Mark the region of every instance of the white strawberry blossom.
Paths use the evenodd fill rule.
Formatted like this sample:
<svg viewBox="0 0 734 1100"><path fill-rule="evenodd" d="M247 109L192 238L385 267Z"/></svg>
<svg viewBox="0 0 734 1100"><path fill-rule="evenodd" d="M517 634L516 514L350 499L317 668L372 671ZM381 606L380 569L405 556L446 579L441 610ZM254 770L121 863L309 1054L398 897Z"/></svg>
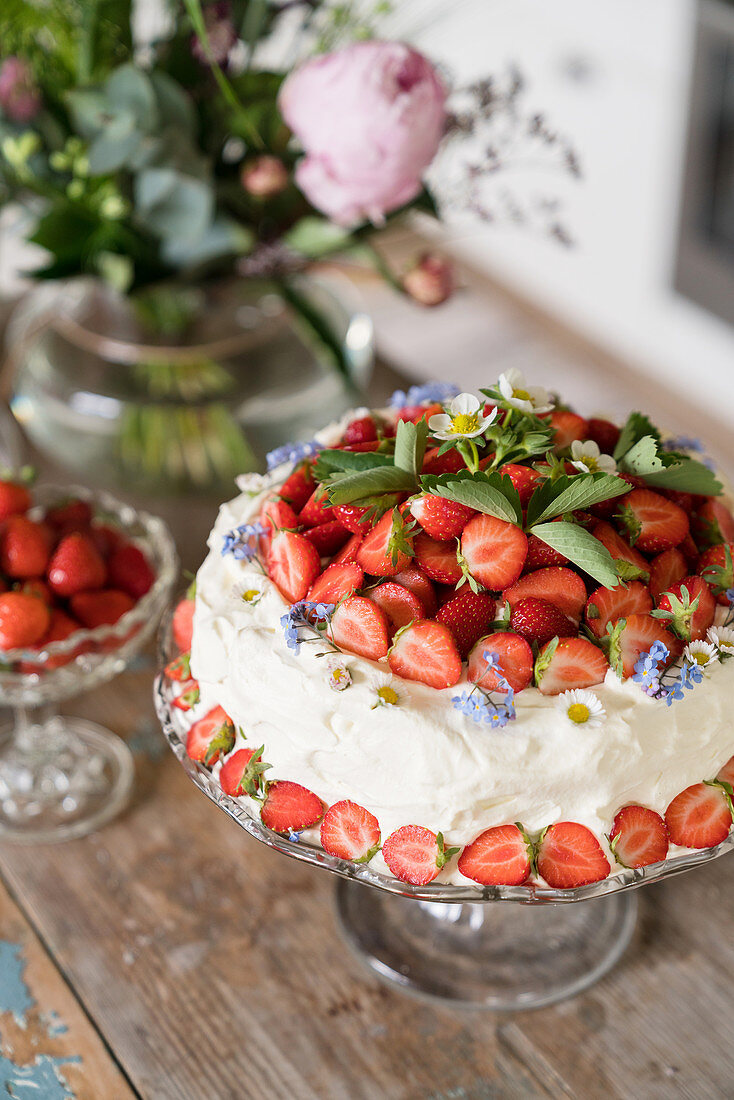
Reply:
<svg viewBox="0 0 734 1100"><path fill-rule="evenodd" d="M605 711L598 697L591 691L584 689L570 689L557 696L556 707L572 725L586 725L593 727L601 725L606 716Z"/></svg>
<svg viewBox="0 0 734 1100"><path fill-rule="evenodd" d="M613 473L617 472L617 464L612 456L601 453L598 444L592 440L581 441L575 439L571 444L571 464L579 471L585 473L592 473L596 472Z"/></svg>
<svg viewBox="0 0 734 1100"><path fill-rule="evenodd" d="M431 433L438 439L446 441L476 438L484 433L497 417L498 411L495 406L486 417L483 412L483 403L474 395L467 393L461 393L450 402L446 412L430 416L428 423Z"/></svg>
<svg viewBox="0 0 734 1100"><path fill-rule="evenodd" d="M713 663L716 663L719 659L717 646L710 641L694 640L687 644L683 652L683 657L696 665L700 668L704 668Z"/></svg>
<svg viewBox="0 0 734 1100"><path fill-rule="evenodd" d="M523 373L516 368L512 368L499 376L497 385L506 403L522 412L537 415L542 415L552 410L554 405L548 392L544 387L528 386Z"/></svg>
<svg viewBox="0 0 734 1100"><path fill-rule="evenodd" d="M707 640L719 650L734 656L734 628L722 626L711 626L707 632Z"/></svg>

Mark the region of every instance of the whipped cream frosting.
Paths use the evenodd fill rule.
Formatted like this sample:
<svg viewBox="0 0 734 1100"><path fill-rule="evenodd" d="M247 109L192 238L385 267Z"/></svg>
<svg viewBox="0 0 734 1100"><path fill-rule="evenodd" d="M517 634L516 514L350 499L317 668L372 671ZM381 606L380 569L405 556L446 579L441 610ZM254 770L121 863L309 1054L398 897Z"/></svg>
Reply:
<svg viewBox="0 0 734 1100"><path fill-rule="evenodd" d="M256 520L265 495L289 475L289 465L264 476L250 475L240 479L241 495L223 505L208 541L209 553L198 573L191 666L202 693L197 715L220 703L240 730L235 748L264 746L263 759L272 766L266 778L294 780L316 793L327 805L346 798L360 803L378 818L383 840L400 825L418 824L443 833L448 846L466 846L488 827L519 820L531 834L561 819L583 823L599 838L614 868L606 837L618 808L633 801L663 813L673 797L694 782L713 778L734 752L731 700L734 696L734 659L708 667L703 681L670 707L645 695L631 679L622 683L610 669L603 684L594 688L607 713L600 726L575 725L556 708L556 698L529 687L515 698L517 717L501 730L479 725L453 707L452 696L467 688L465 670L462 682L442 691L394 676L399 705L374 707L380 676L390 672L387 665L344 653L353 683L340 693L329 687L329 659L322 644L304 643L297 654L287 647L280 620L289 605L256 564L221 555L223 536L234 527ZM322 444L334 443L357 410L318 435ZM437 880L468 884L453 859ZM256 588L262 597L251 605L242 601L241 591ZM390 875L379 852L370 867ZM240 801L258 817L258 804L244 796Z"/></svg>

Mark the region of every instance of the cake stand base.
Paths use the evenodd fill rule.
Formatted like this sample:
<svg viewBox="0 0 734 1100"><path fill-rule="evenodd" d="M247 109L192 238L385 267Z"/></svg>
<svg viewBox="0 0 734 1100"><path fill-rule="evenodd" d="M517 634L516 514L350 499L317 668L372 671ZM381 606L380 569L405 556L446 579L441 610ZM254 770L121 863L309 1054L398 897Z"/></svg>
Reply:
<svg viewBox="0 0 734 1100"><path fill-rule="evenodd" d="M342 878L337 885L337 911L346 940L359 959L380 978L410 994L456 1006L508 1011L538 1008L575 995L590 987L617 963L631 940L637 917L637 892L625 891L578 903L525 905L506 902L462 903L426 902L392 894Z"/></svg>

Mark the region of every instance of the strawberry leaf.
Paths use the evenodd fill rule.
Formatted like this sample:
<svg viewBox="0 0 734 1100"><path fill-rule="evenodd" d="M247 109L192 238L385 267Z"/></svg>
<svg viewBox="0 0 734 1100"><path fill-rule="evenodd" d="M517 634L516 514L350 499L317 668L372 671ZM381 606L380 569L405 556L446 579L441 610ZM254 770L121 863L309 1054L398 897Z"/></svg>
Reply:
<svg viewBox="0 0 734 1100"><path fill-rule="evenodd" d="M519 496L510 478L495 471L491 472L462 470L458 472L439 475L424 475L421 479L421 484L424 491L472 508L480 512L519 526L522 522L522 511Z"/></svg>
<svg viewBox="0 0 734 1100"><path fill-rule="evenodd" d="M417 482L424 456L428 434L428 425L424 418L417 424L406 421L398 421L395 442L394 465L399 468L411 474Z"/></svg>
<svg viewBox="0 0 734 1100"><path fill-rule="evenodd" d="M393 464L392 456L373 452L350 452L342 450L323 450L319 453L313 469L316 480L320 482L328 481L337 472L349 472L362 471Z"/></svg>
<svg viewBox="0 0 734 1100"><path fill-rule="evenodd" d="M701 463L687 456L661 451L658 439L651 435L646 435L640 439L620 458L619 465L620 469L632 475L642 478L650 486L709 496L719 495L722 491L722 486L713 472Z"/></svg>
<svg viewBox="0 0 734 1100"><path fill-rule="evenodd" d="M529 531L546 544L563 555L606 588L616 587L619 583L619 576L614 561L606 548L592 535L579 525L565 522L552 522L535 525Z"/></svg>
<svg viewBox="0 0 734 1100"><path fill-rule="evenodd" d="M528 504L527 515L527 523L531 525L541 523L568 512L586 509L594 504L620 496L630 491L631 487L627 482L614 475L600 472L570 476L563 475L555 480L545 480L533 494Z"/></svg>
<svg viewBox="0 0 734 1100"><path fill-rule="evenodd" d="M337 480L330 482L327 487L329 500L332 505L348 504L366 497L395 492L410 491L417 489L416 480L412 474L392 465L345 474Z"/></svg>
<svg viewBox="0 0 734 1100"><path fill-rule="evenodd" d="M660 438L660 432L645 415L639 412L631 412L623 428L612 456L618 461L643 437L648 436L659 442Z"/></svg>

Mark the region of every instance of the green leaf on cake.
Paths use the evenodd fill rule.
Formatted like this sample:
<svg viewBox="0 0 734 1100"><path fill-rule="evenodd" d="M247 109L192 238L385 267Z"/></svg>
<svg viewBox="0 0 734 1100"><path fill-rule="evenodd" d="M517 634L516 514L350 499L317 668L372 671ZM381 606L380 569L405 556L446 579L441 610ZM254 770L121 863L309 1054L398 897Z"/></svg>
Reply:
<svg viewBox="0 0 734 1100"><path fill-rule="evenodd" d="M651 436L656 442L660 442L660 433L647 416L639 412L632 412L623 427L618 441L612 456L618 461L624 455L640 440L646 436Z"/></svg>
<svg viewBox="0 0 734 1100"><path fill-rule="evenodd" d="M392 455L375 452L352 452L341 450L327 450L319 451L313 470L316 480L320 482L328 481L335 472L351 472L368 470L378 467L393 465Z"/></svg>
<svg viewBox="0 0 734 1100"><path fill-rule="evenodd" d="M684 455L662 451L658 440L651 435L647 435L638 440L619 460L620 469L634 476L640 477L651 487L665 488L702 495L719 495L722 491L722 486L713 472L700 462Z"/></svg>
<svg viewBox="0 0 734 1100"><path fill-rule="evenodd" d="M571 562L605 587L612 588L619 584L619 575L613 559L602 543L578 524L565 522L540 523L531 527L529 531L543 542L566 557Z"/></svg>
<svg viewBox="0 0 734 1100"><path fill-rule="evenodd" d="M426 420L422 419L416 424L406 421L398 421L395 441L394 462L395 466L411 474L415 482L417 483L424 456L429 429Z"/></svg>
<svg viewBox="0 0 734 1100"><path fill-rule="evenodd" d="M331 505L338 505L358 502L364 498L371 497L385 493L412 491L417 487L414 477L408 472L392 465L386 465L367 470L344 474L337 481L333 481L326 487Z"/></svg>
<svg viewBox="0 0 734 1100"><path fill-rule="evenodd" d="M438 475L424 475L421 479L421 485L424 491L467 506L480 512L519 526L522 522L522 510L519 496L510 478L496 471L490 472L462 470L457 472Z"/></svg>
<svg viewBox="0 0 734 1100"><path fill-rule="evenodd" d="M584 510L597 503L620 496L630 491L631 487L627 482L612 474L597 472L572 476L563 475L555 480L545 480L533 494L529 502L527 512L527 525L545 522L557 516L578 510Z"/></svg>

